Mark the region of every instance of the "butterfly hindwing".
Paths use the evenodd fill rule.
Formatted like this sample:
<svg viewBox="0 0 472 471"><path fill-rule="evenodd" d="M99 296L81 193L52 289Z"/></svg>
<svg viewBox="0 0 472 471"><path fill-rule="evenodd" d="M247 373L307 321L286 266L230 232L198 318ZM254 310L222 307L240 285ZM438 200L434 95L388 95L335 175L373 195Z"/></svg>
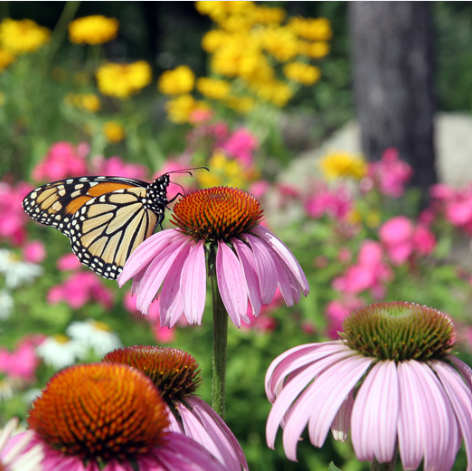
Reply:
<svg viewBox="0 0 472 471"><path fill-rule="evenodd" d="M152 234L155 228L163 219L165 206L160 208L158 213L147 208L144 203L147 197L145 188L132 188L120 190L97 197L84 204L71 220L70 227L70 237L72 249L82 263L88 266L97 273L106 278L115 279L121 271L126 260L136 247Z"/></svg>
<svg viewBox="0 0 472 471"><path fill-rule="evenodd" d="M170 177L165 174L149 184L141 181L126 178L101 176L72 178L47 184L30 192L23 201L25 212L38 222L55 227L70 239L72 249L81 262L103 277L115 280L127 259L137 246L152 234L156 226L162 222L168 201L166 192Z"/></svg>

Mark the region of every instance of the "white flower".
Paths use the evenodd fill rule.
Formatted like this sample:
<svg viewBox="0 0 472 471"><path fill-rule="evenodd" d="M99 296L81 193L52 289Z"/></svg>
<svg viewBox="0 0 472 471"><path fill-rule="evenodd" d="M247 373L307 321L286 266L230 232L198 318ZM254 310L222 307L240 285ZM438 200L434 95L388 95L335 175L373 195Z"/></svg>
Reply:
<svg viewBox="0 0 472 471"><path fill-rule="evenodd" d="M86 355L86 349L82 344L63 335L54 335L56 336L49 337L37 347L36 352L39 357L43 359L46 364L51 366L58 370L67 366L74 364L77 359L82 358Z"/></svg>
<svg viewBox="0 0 472 471"><path fill-rule="evenodd" d="M105 323L96 321L92 319L87 320L83 322L76 321L70 324L66 331L67 335L88 349L92 349L100 358L107 353L123 346L117 335L111 331L109 326Z"/></svg>
<svg viewBox="0 0 472 471"><path fill-rule="evenodd" d="M21 261L15 254L8 250L4 249L0 249L0 273L5 274L5 286L10 289L14 289L24 284L32 281L43 273L43 268L36 264Z"/></svg>
<svg viewBox="0 0 472 471"><path fill-rule="evenodd" d="M31 440L34 435L30 432L24 432L21 437L17 439L12 437L13 432L15 431L18 425L18 420L13 417L7 424L0 435L0 469L7 471L41 471L42 467L40 464L44 456L44 451L39 443L26 452L23 452Z"/></svg>
<svg viewBox="0 0 472 471"><path fill-rule="evenodd" d="M5 320L9 318L11 314L14 304L13 298L9 292L10 291L4 290L0 290L0 320Z"/></svg>

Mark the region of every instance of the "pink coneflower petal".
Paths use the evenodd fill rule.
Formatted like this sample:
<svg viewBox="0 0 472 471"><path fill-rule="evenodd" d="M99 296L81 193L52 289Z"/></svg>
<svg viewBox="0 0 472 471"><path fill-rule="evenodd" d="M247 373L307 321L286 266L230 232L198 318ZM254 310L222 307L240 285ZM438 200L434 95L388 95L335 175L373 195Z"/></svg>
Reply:
<svg viewBox="0 0 472 471"><path fill-rule="evenodd" d="M188 240L180 238L176 238L172 243L161 251L150 264L141 280L140 279L139 291L137 295L137 308L146 313L149 306L156 296L166 276L171 269L179 253L184 249L188 242Z"/></svg>
<svg viewBox="0 0 472 471"><path fill-rule="evenodd" d="M144 271L149 264L154 260L155 254L163 249L174 239L179 235L175 230L169 229L160 232L158 237L152 236L146 240L135 249L130 260L129 258L126 264L126 270L119 275L117 280L120 288L128 281L136 276L139 272Z"/></svg>
<svg viewBox="0 0 472 471"><path fill-rule="evenodd" d="M181 290L181 278L183 269L185 265L185 261L190 250L192 244L187 244L175 259L174 264L163 283L159 304L159 308L160 322L162 326L173 327L176 323L184 311L183 298Z"/></svg>
<svg viewBox="0 0 472 471"><path fill-rule="evenodd" d="M240 262L232 250L223 242L218 241L218 247L216 259L216 271L218 286L223 303L230 317L237 327L240 327L242 318L248 323L247 314L247 302L248 298L245 277Z"/></svg>
<svg viewBox="0 0 472 471"><path fill-rule="evenodd" d="M443 362L433 360L428 362L437 374L454 410L457 421L463 438L468 459L468 466L466 471L472 471L472 430L471 426L472 414L472 395L470 389L468 389L460 375L454 368Z"/></svg>
<svg viewBox="0 0 472 471"><path fill-rule="evenodd" d="M260 290L262 298L262 303L266 305L270 304L275 294L277 286L277 272L272 254L262 240L247 233L244 238L250 245L254 256L256 268L258 275Z"/></svg>
<svg viewBox="0 0 472 471"><path fill-rule="evenodd" d="M245 243L236 239L232 241L241 264L245 277L250 301L253 313L255 316L260 313L262 305L261 293L259 285L259 279L255 264L254 256L250 248Z"/></svg>
<svg viewBox="0 0 472 471"><path fill-rule="evenodd" d="M187 319L190 324L196 323L200 325L205 305L206 291L206 273L204 247L203 241L200 241L192 247L189 252L182 271L181 289L184 311Z"/></svg>
<svg viewBox="0 0 472 471"><path fill-rule="evenodd" d="M308 344L293 348L285 352L272 362L267 371L265 384L266 392L270 402L274 402L283 385L286 376L299 368L330 355L344 351L345 356L352 356L354 352L339 341L333 341L320 344Z"/></svg>
<svg viewBox="0 0 472 471"><path fill-rule="evenodd" d="M346 398L338 411L331 427L332 434L335 439L340 441L345 442L348 436L348 433L350 430L352 411L354 403L354 398L353 391L351 391Z"/></svg>
<svg viewBox="0 0 472 471"><path fill-rule="evenodd" d="M169 439L162 448L155 449L151 452L162 467L156 466L157 463L153 460L148 463L143 459L140 460L142 465L145 464L142 469L146 469L150 471L162 471L160 470L170 471L176 469L180 471L222 471L223 468L220 462L210 455L204 448L200 446L193 440L183 435L173 432L169 432L169 438L174 437L178 435L178 439Z"/></svg>
<svg viewBox="0 0 472 471"><path fill-rule="evenodd" d="M285 263L298 282L305 297L309 291L309 286L305 275L298 262L285 244L260 224L251 231L260 237L272 247L275 252Z"/></svg>
<svg viewBox="0 0 472 471"><path fill-rule="evenodd" d="M424 471L432 471L452 468L460 443L459 433L457 422L450 419L454 414L451 406L447 399L437 378L429 367L425 364L411 360L400 362L397 366L400 384L400 413L398 427L398 438L400 455L405 469L416 469L424 458Z"/></svg>
<svg viewBox="0 0 472 471"><path fill-rule="evenodd" d="M178 406L181 416L185 434L197 441L197 443L204 444L206 449L222 463L225 464L227 470L234 471L241 471L241 467L246 471L248 468L244 455L236 439L228 427L213 409L202 400L195 396L189 396L186 401L192 412L186 411L184 405L180 404Z"/></svg>
<svg viewBox="0 0 472 471"><path fill-rule="evenodd" d="M352 414L352 442L358 459L362 461L373 461L374 457L382 463L391 461L394 455L396 442L397 426L399 410L399 390L397 370L394 361L382 361L373 366L364 380L356 398Z"/></svg>

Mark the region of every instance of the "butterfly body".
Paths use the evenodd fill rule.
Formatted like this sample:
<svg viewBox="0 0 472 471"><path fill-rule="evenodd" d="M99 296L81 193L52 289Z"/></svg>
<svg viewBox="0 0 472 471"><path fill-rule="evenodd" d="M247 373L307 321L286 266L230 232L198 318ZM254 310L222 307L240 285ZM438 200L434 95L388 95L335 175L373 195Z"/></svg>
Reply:
<svg viewBox="0 0 472 471"><path fill-rule="evenodd" d="M33 190L23 199L23 208L28 215L40 223L54 227L70 238L72 249L81 262L103 277L111 279L116 279L128 257L136 247L152 234L156 226L162 222L167 204L171 201L167 200L167 188L169 184L169 175L165 174L150 183L127 178L102 176L73 178L50 183Z"/></svg>

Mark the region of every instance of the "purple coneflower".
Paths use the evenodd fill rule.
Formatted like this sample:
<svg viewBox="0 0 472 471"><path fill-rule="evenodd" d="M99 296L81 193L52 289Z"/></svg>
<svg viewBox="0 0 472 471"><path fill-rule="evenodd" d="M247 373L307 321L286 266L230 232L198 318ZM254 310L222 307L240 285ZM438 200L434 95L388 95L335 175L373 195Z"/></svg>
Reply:
<svg viewBox="0 0 472 471"><path fill-rule="evenodd" d="M195 392L201 380L199 376L198 364L191 355L179 349L148 346L134 346L115 350L105 355L104 362L125 364L135 368L150 378L159 391L167 406L170 424L167 430L183 434L193 439L205 448L224 465L225 470L234 471L248 470L248 466L242 450L234 435L225 423L212 408L197 396Z"/></svg>
<svg viewBox="0 0 472 471"><path fill-rule="evenodd" d="M42 394L34 402L27 422L34 433L31 445L41 443L45 454L41 469L59 471L129 471L133 470L146 471L221 471L225 469L220 463L195 441L181 434L167 431L169 424L167 407L151 380L140 372L126 365L101 363L74 366L64 369L52 377Z"/></svg>
<svg viewBox="0 0 472 471"><path fill-rule="evenodd" d="M472 471L472 369L450 353L454 345L455 328L450 317L434 309L405 302L375 304L354 310L343 324L342 340L296 347L279 356L270 366L266 376L266 392L273 405L267 424L267 443L273 448L278 427L282 425L284 450L289 459L296 460L296 447L302 433L307 424L311 444L322 447L330 428L335 438L344 441L350 428L353 446L358 459L386 463L395 462L397 445L404 469L416 470L423 460L425 471L447 471L451 469L463 440L469 461L467 471Z"/></svg>
<svg viewBox="0 0 472 471"><path fill-rule="evenodd" d="M270 304L278 286L288 306L299 301L301 294L308 295L309 288L305 275L296 259L282 242L263 226L259 224L263 216L263 212L256 198L239 189L219 187L197 191L183 197L174 207L172 222L177 227L156 233L141 244L131 255L118 279L120 287L133 278L132 292L137 294L137 308L145 314L160 290L160 325L172 327L183 313L190 324L200 324L205 306L207 269L206 264L207 254L209 271L216 269L216 277L223 304L235 325L239 327L242 319L248 323L247 308L249 299L255 317L259 314L262 306Z"/></svg>
<svg viewBox="0 0 472 471"><path fill-rule="evenodd" d="M18 420L15 417L8 422L0 435L0 470L5 471L39 471L43 469L40 465L43 458L43 451L42 446L38 444L32 447L28 445L33 438L33 434L30 432L14 435L12 435L18 425ZM26 448L29 450L25 452Z"/></svg>

